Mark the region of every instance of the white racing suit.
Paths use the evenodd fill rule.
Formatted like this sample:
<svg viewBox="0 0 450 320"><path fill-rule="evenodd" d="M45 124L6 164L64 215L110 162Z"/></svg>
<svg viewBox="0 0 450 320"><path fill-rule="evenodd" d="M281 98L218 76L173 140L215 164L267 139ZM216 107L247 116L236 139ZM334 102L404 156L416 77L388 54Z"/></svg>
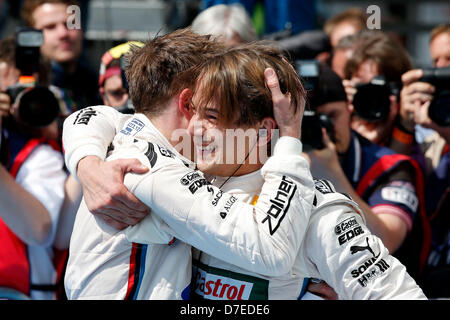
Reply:
<svg viewBox="0 0 450 320"><path fill-rule="evenodd" d="M125 184L138 198L151 207L152 213L136 226L120 231L110 227L89 212L83 200L77 215L70 244L70 252L65 281L66 291L70 299L177 299L189 297L191 277L191 244L207 253L256 273L271 276L277 276L288 272L293 265L307 226L314 196L314 186L307 161L300 155L302 150L300 141L289 137L281 137L274 148L274 153L260 171L264 181L257 205L245 203L209 184L201 172L191 169L192 164L178 153L144 115L137 114L127 119L121 131L114 140L112 153L108 160L123 158L136 158L152 169L144 175L126 174ZM100 111L88 108L72 115L65 121L63 139L69 170L76 167L70 156L82 157L88 155L86 143L92 144L97 138L101 150L103 141L99 133ZM139 244L135 240L142 242L147 233L163 240L159 243Z"/></svg>
<svg viewBox="0 0 450 320"><path fill-rule="evenodd" d="M309 277L322 279L334 288L340 299L426 299L422 291L406 271L405 267L394 257L390 255L380 239L372 234L365 225L365 220L357 205L346 196L336 192L327 180L315 180L316 192L313 209L304 240L299 251L292 269L281 276L267 277L241 268L200 251L194 249L193 298L220 299L228 300L239 299L298 299L304 294ZM222 191L230 193L241 200L256 204L263 181L260 172L256 171L248 175L232 178L222 187ZM213 184L220 185L224 182L223 178L217 178Z"/></svg>
<svg viewBox="0 0 450 320"><path fill-rule="evenodd" d="M238 266L232 261L225 259L221 260L219 247L212 254L195 250L195 257L192 287L194 295L211 299L298 299L304 291L308 278L312 277L322 279L335 289L341 299L426 299L421 290L407 273L405 267L396 259L390 255L379 238L371 234L365 225L364 218L356 204L345 196L335 192L327 181L317 180L315 184L314 209L308 223L305 238L296 255L294 266L287 272L274 276L266 276ZM232 178L226 182L221 191L231 193L236 198L251 204L258 203L262 198L258 199L264 180L260 170L247 175ZM159 219L147 219L126 231L129 240L144 243L163 243L170 240L174 232L166 227ZM226 178L215 178L213 185L222 185ZM231 231L224 229L223 233ZM113 122L118 120L108 119Z"/></svg>

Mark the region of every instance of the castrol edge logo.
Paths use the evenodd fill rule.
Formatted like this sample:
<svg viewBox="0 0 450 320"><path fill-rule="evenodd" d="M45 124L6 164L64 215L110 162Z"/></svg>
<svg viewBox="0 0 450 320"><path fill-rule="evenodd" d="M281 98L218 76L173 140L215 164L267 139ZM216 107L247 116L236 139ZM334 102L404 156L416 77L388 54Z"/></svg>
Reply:
<svg viewBox="0 0 450 320"><path fill-rule="evenodd" d="M208 273L198 267L196 270L195 293L201 296L205 299L218 300L249 300L250 295L253 287L253 283L242 281L227 277Z"/></svg>

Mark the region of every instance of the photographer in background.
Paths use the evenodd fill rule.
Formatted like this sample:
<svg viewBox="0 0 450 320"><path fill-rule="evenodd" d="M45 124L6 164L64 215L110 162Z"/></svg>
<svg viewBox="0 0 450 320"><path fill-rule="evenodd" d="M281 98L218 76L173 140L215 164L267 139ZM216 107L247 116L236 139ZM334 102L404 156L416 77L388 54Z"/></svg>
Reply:
<svg viewBox="0 0 450 320"><path fill-rule="evenodd" d="M449 217L450 205L449 189L450 183L450 155L448 151L450 142L450 123L449 119L450 95L450 26L449 23L435 27L431 32L429 49L434 69L415 69L407 72L402 76L403 86L401 93L401 111L404 115L403 124L408 130L410 135L418 135L424 128L433 129L432 133L426 136L422 144L426 165L427 187L427 212L430 217L433 238L431 252L429 256L424 284L424 289L431 298L450 298L450 267L449 263L450 251L450 221Z"/></svg>
<svg viewBox="0 0 450 320"><path fill-rule="evenodd" d="M423 203L420 199L419 191L424 187L420 181L421 173L416 170L409 157L397 154L389 149L371 142L350 128L351 114L348 105L346 93L339 76L326 66L321 64L319 68L318 77L312 82L317 84L311 91L310 108L317 113L310 116L305 112L303 124L302 139L311 161L311 171L314 176L330 180L339 192L348 194L360 207L365 215L369 229L381 239L390 252L406 266L409 273L418 281L424 263L423 258L427 253L429 245L427 221L422 221L419 211ZM322 123L323 129L312 134L312 131L319 126L308 126L308 123ZM317 115L321 115L321 119L317 120Z"/></svg>
<svg viewBox="0 0 450 320"><path fill-rule="evenodd" d="M80 6L77 0L24 0L22 8L22 17L25 25L31 27L42 30L44 35L44 43L41 49L41 53L51 61L52 67L52 84L60 88L64 89L68 97L72 102L71 111L78 110L87 106L102 104L98 92L98 78L96 72L89 66L82 54L83 46L83 32L80 26L68 27L68 23L72 21L70 6Z"/></svg>
<svg viewBox="0 0 450 320"><path fill-rule="evenodd" d="M336 47L339 42L343 37L355 34L366 28L367 15L359 8L348 8L348 9L328 19L325 23L323 28L325 33L329 36L332 47Z"/></svg>
<svg viewBox="0 0 450 320"><path fill-rule="evenodd" d="M128 84L124 72L125 55L130 52L130 48L132 45L141 47L145 44L135 41L131 41L115 46L104 53L101 59L99 74L99 92L103 100L103 104L114 108L123 113L131 114L134 113L134 108L129 97Z"/></svg>
<svg viewBox="0 0 450 320"><path fill-rule="evenodd" d="M64 187L67 175L64 169L64 161L57 142L47 138L57 134L55 130L59 107L57 99L48 88L48 73L43 72L45 65L39 57L39 44L33 43L39 40L40 33L36 30L15 35L17 40L7 39L0 41L0 59L1 71L0 76L2 104L1 142L2 162L0 166L0 237L2 245L0 252L0 297L8 299L55 299L57 272L54 262L57 257L53 246L60 213L65 197ZM32 42L29 47L22 48L21 41ZM24 58L22 54L31 52L31 56ZM27 66L33 60L31 69Z"/></svg>

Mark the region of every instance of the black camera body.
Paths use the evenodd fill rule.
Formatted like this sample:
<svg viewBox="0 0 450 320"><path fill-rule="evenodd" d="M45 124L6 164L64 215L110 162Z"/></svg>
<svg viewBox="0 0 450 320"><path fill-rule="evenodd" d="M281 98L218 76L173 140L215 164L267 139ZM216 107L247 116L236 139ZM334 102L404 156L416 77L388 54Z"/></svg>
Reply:
<svg viewBox="0 0 450 320"><path fill-rule="evenodd" d="M450 66L443 68L436 68L424 69L422 78L418 81L430 83L435 87L435 91L433 99L430 105L428 114L431 120L432 120L437 124L441 126L450 126Z"/></svg>
<svg viewBox="0 0 450 320"><path fill-rule="evenodd" d="M41 30L30 28L21 28L16 29L15 39L16 43L15 50L15 61L16 67L20 72L19 82L8 88L5 92L10 96L12 104L17 104L16 112L19 120L22 124L34 128L45 127L55 120L58 116L60 110L58 101L52 91L47 87L40 85L36 85L34 74L39 72L40 58L40 48L43 43L43 35Z"/></svg>
<svg viewBox="0 0 450 320"><path fill-rule="evenodd" d="M327 115L318 113L314 111L315 106L314 102L318 96L319 78L321 70L319 61L315 60L297 60L295 64L296 70L302 81L304 87L307 92L306 108L303 115L302 124L301 138L305 151L309 151L315 149L319 150L324 148L323 139L322 128L326 129L328 135L332 141L335 141L333 124L331 120Z"/></svg>
<svg viewBox="0 0 450 320"><path fill-rule="evenodd" d="M321 71L321 66L319 61L315 60L297 60L295 63L296 70L302 81L304 87L307 92L306 108L303 115L301 138L305 151L309 151L315 149L319 150L324 148L323 139L322 128L326 129L328 135L333 142L335 141L333 124L330 118L326 115L315 112L314 109L318 100L319 90L319 78Z"/></svg>
<svg viewBox="0 0 450 320"><path fill-rule="evenodd" d="M390 110L390 96L394 95L398 96L398 89L394 84L390 83L382 76L377 76L367 83L360 83L355 85L356 90L357 90L353 98L354 111L356 115L365 120L371 122L375 122L384 120L388 117Z"/></svg>
<svg viewBox="0 0 450 320"><path fill-rule="evenodd" d="M315 150L320 150L324 148L323 139L322 128L325 128L328 135L332 141L335 141L334 136L334 129L333 124L331 120L328 116L324 114L320 114L310 110L305 110L303 115L301 136L301 140L304 146L305 151Z"/></svg>

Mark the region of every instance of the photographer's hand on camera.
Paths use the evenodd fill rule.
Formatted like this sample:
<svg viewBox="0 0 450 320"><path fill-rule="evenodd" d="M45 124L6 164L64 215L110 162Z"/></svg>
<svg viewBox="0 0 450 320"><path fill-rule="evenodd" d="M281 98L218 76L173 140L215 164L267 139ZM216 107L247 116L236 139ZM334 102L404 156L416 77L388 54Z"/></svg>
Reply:
<svg viewBox="0 0 450 320"><path fill-rule="evenodd" d="M0 92L0 118L3 117L5 117L9 115L11 107L11 100L8 94Z"/></svg>
<svg viewBox="0 0 450 320"><path fill-rule="evenodd" d="M307 154L310 160L311 171L313 176L318 177L332 181L338 181L338 178L343 176L345 177L341 167L335 145L329 137L325 128L322 128L322 132L324 148L319 150L320 149L314 149L308 152Z"/></svg>
<svg viewBox="0 0 450 320"><path fill-rule="evenodd" d="M354 95L356 94L357 90L355 87L355 80L352 80L344 79L342 82L343 85L346 93L349 104L350 111L352 112L353 110L353 106L352 104Z"/></svg>
<svg viewBox="0 0 450 320"><path fill-rule="evenodd" d="M436 89L431 83L418 81L423 77L424 73L422 69L415 69L409 71L402 75L403 88L401 91L401 107L400 109L401 123L404 127L414 133L414 126L417 124L434 130L440 134L447 142L450 142L450 127L442 126L439 125L432 120L429 115L429 109L435 93Z"/></svg>
<svg viewBox="0 0 450 320"><path fill-rule="evenodd" d="M425 127L432 127L433 125L431 120L428 116L428 108L433 97L433 93L435 92L435 87L429 83L417 81L423 76L423 70L419 69L415 69L407 72L402 75L403 87L400 94L400 117L401 125L409 131L414 132L414 128L415 124L419 124Z"/></svg>

